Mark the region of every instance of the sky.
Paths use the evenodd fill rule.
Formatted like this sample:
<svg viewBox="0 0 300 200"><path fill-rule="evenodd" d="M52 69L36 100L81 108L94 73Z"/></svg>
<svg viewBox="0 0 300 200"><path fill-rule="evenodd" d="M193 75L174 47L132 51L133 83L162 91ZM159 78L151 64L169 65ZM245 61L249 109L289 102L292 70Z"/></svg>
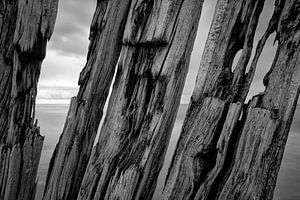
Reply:
<svg viewBox="0 0 300 200"><path fill-rule="evenodd" d="M89 33L89 29L96 5L96 0L60 0L55 29L47 48L47 55L43 63L38 89L37 103L42 104L69 104L71 96L76 96L78 88L77 82L81 71L85 64L89 41L88 39ZM182 96L181 103L188 103L193 90L202 54L207 37L217 0L206 0L204 4L196 39L191 57L189 71ZM273 46L274 34L268 40L258 64L256 74L249 95L250 96L254 95L264 90L262 79L270 67L275 54L276 46ZM254 43L253 54L257 43L266 29L269 20L272 15L274 0L266 0L263 12L260 18ZM236 63L240 54L237 53L234 64Z"/></svg>

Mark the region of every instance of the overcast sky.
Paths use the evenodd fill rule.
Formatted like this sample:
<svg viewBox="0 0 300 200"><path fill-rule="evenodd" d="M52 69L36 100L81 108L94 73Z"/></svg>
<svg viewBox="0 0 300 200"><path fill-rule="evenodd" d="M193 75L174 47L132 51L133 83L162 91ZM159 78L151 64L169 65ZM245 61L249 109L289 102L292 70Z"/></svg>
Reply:
<svg viewBox="0 0 300 200"><path fill-rule="evenodd" d="M78 87L77 83L80 71L85 66L88 43L89 28L96 5L96 0L61 0L59 4L59 9L55 29L51 40L48 44L47 56L43 64L38 91L38 103L69 103L71 97L76 95ZM206 0L203 7L202 14L191 60L188 76L182 98L182 103L188 103L195 84L195 80L204 46L207 36L214 11L216 0ZM250 94L252 95L264 90L262 83L262 79L264 75L268 70L271 64L276 49L273 45L274 35L269 39L263 52L257 67L257 71ZM259 22L258 31L256 35L254 47L256 47L257 42L264 32L273 10L273 0L266 0L264 10Z"/></svg>

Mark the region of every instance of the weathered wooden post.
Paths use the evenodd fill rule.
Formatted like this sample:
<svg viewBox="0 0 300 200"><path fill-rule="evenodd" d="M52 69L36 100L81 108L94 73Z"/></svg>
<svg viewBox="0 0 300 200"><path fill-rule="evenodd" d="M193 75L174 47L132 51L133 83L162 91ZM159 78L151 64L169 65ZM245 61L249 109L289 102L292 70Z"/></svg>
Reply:
<svg viewBox="0 0 300 200"><path fill-rule="evenodd" d="M249 57L247 45L251 45L252 35L247 34L242 37L244 42L242 54L234 71L231 70L231 64L236 52L235 45L223 46L229 40L239 38L234 32L241 33L243 29L243 22L247 16L244 12L231 16L236 11L253 3L257 5L253 8L247 10L252 12L247 30L251 31L257 25L250 23L257 20L261 9L257 6L263 3L260 1L231 1L219 0L216 12L199 70L199 74L188 112L170 169L167 178L164 191L164 199L200 199L204 200L219 199L272 199L278 172L290 126L298 99L300 88L300 2L296 0L277 0L275 4L275 10L266 32L259 43L248 73L245 72ZM278 49L270 70L263 80L266 87L265 92L254 97L249 104L243 105L254 74L257 62L264 45L270 34L275 31L277 32ZM230 22L237 24L232 33L226 26ZM243 3L241 8L239 3Z"/></svg>
<svg viewBox="0 0 300 200"><path fill-rule="evenodd" d="M86 66L85 66L80 75L79 82L80 88L77 97L72 98L68 114L62 134L53 154L50 164L47 177L43 200L71 200L76 199L79 189L95 139L100 121L102 117L104 107L109 91L121 49L122 43L122 38L131 0L98 0L96 9L90 31L90 43Z"/></svg>
<svg viewBox="0 0 300 200"><path fill-rule="evenodd" d="M121 54L118 64L118 69L105 120L102 127L98 143L91 156L79 193L78 199L151 199L156 185L156 181L164 160L164 156L167 148L180 101L180 98L188 69L190 57L195 38L203 2L202 0L176 0L172 1L166 0L133 0L131 6L125 29Z"/></svg>
<svg viewBox="0 0 300 200"><path fill-rule="evenodd" d="M264 81L266 88L264 93L254 97L249 104L241 122L244 124L240 129L240 139L235 149L236 156L234 157L233 164L230 173L219 194L219 199L232 199L235 197L242 199L273 199L273 193L284 150L300 91L300 2L297 0L286 0L279 3L284 2L284 7L280 15L275 15L273 19L276 23L276 29L278 46L276 54L270 70L265 76Z"/></svg>
<svg viewBox="0 0 300 200"><path fill-rule="evenodd" d="M0 103L0 140L0 199L9 200L34 200L37 171L41 153L44 138L40 134L39 128L35 119L35 101L37 90L37 86L41 65L46 53L46 48L47 42L50 38L53 30L55 21L58 1L54 0L33 1L34 0L5 0L0 3L0 23L1 29L0 36L0 74L1 78L0 83L0 92L1 96Z"/></svg>

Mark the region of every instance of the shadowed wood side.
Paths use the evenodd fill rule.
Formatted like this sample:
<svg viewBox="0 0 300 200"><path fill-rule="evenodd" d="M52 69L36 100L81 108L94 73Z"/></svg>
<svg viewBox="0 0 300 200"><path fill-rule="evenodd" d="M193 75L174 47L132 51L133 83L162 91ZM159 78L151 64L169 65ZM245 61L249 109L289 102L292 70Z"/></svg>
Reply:
<svg viewBox="0 0 300 200"><path fill-rule="evenodd" d="M35 121L35 102L37 91L37 84L43 59L45 58L47 41L50 39L54 26L56 16L58 0L50 1L18 0L20 1L1 1L1 9L0 22L1 30L1 51L0 60L2 77L0 91L1 96L0 109L1 137L0 150L1 155L0 174L0 199L9 200L34 200L35 192L37 171L43 144L44 137L40 135L40 130Z"/></svg>
<svg viewBox="0 0 300 200"><path fill-rule="evenodd" d="M288 134L300 91L299 45L300 37L300 3L296 0L276 0L274 13L269 23L267 30L258 44L254 58L247 73L245 71L248 62L242 62L249 59L248 49L244 45L242 54L234 71L229 70L224 82L225 65L214 65L218 59L213 56L218 56L221 60L224 48L229 60L233 60L234 56L229 53L230 49L222 47L222 41L226 41L227 36L222 31L225 24L236 19L232 16L230 20L217 16L228 15L233 9L226 10L227 1L219 0L217 6L216 12L199 70L198 78L174 157L167 178L164 191L164 199L242 199L272 199L278 173ZM266 90L253 98L249 104L244 104L256 67L259 58L266 41L273 32L277 33L278 48L271 68L263 80ZM222 104L218 103L206 103L222 101L225 106L224 111L216 115L220 119L213 123L209 120L212 113ZM253 41L254 35L246 34L245 41ZM250 21L256 21L259 14L254 12ZM254 3L254 1L244 1L243 5L247 7L247 3ZM249 24L251 29L255 32L255 26ZM219 66L224 66L220 73L218 72ZM211 96L216 99L212 101L207 98ZM249 46L250 48L252 43L246 42ZM226 32L233 36L233 32ZM239 8L238 3L235 8Z"/></svg>
<svg viewBox="0 0 300 200"><path fill-rule="evenodd" d="M63 131L51 159L46 182L43 200L71 200L76 199L79 189L91 152L97 132L99 124L103 114L103 110L109 91L121 49L122 43L122 38L131 0L98 0L92 23L90 30L90 42L86 65L81 73L78 81L80 88L77 96L72 98L71 103Z"/></svg>
<svg viewBox="0 0 300 200"><path fill-rule="evenodd" d="M151 199L154 191L159 173L161 169L180 102L180 98L184 84L190 60L190 56L195 38L203 2L198 0L177 0L173 1L165 0L133 0L125 28L122 50L118 64L118 69L106 116L100 134L99 140L92 153L81 187L78 198L91 200L106 199L120 199L124 200L137 199Z"/></svg>

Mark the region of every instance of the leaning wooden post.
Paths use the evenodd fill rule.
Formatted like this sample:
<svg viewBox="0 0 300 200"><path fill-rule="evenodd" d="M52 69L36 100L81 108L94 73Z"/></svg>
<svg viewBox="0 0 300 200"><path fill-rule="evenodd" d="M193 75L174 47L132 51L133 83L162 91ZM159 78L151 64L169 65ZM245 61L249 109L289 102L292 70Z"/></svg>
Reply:
<svg viewBox="0 0 300 200"><path fill-rule="evenodd" d="M122 38L131 0L98 0L96 9L90 31L90 43L86 66L85 66L80 75L79 82L80 88L77 96L72 98L68 114L62 134L53 154L51 160L48 172L43 200L71 200L76 199L79 189L94 142L103 112L103 108L107 98L121 49L122 43Z"/></svg>
<svg viewBox="0 0 300 200"><path fill-rule="evenodd" d="M219 199L261 199L272 200L278 174L284 150L300 92L300 4L298 0L286 0L282 12L275 17L278 26L276 28L278 47L273 63L270 70L266 75L264 79L264 83L266 87L265 92L254 97L250 102L245 113L242 122L243 126L239 129L240 133L240 139L235 149L235 156L233 160L231 170L224 184L220 188L219 195Z"/></svg>
<svg viewBox="0 0 300 200"><path fill-rule="evenodd" d="M252 199L272 199L278 172L290 126L298 99L300 88L300 49L299 45L300 39L299 35L300 19L300 6L298 1L288 0L276 0L275 9L266 32L259 43L248 74L244 69L240 70L243 57L243 53L235 69L225 81L219 82L224 75L213 78L214 65L210 65L212 59L223 51L217 50L223 40L222 32L217 27L225 22L218 22L218 13L223 10L225 1L220 0L218 6L199 71L199 75L182 131L168 175L164 191L164 199ZM271 69L263 80L266 87L265 92L254 97L250 103L243 106L244 101L252 81L258 59L269 36L273 31L277 32L278 49ZM222 98L217 94L228 94ZM232 101L232 94L237 95ZM232 55L227 59L234 59ZM218 40L213 39L221 36ZM231 9L226 12L231 13Z"/></svg>
<svg viewBox="0 0 300 200"><path fill-rule="evenodd" d="M35 121L35 102L37 91L37 84L43 59L45 58L47 41L50 39L54 26L58 0L31 1L25 0L19 0L17 1L2 1L0 25L1 25L1 53L0 57L1 71L1 93L3 94L0 107L1 111L1 136L0 151L1 155L0 172L0 199L9 200L30 200L34 199L37 173L44 137L40 135L39 127Z"/></svg>
<svg viewBox="0 0 300 200"><path fill-rule="evenodd" d="M79 193L78 199L151 199L155 188L157 179L164 160L164 156L167 148L178 108L180 103L180 98L188 69L191 53L195 38L202 7L203 1L199 0L177 0L173 1L165 0L160 1L146 0L133 0L125 29L121 54L118 64L118 69L105 120L102 127L98 143L91 156Z"/></svg>

